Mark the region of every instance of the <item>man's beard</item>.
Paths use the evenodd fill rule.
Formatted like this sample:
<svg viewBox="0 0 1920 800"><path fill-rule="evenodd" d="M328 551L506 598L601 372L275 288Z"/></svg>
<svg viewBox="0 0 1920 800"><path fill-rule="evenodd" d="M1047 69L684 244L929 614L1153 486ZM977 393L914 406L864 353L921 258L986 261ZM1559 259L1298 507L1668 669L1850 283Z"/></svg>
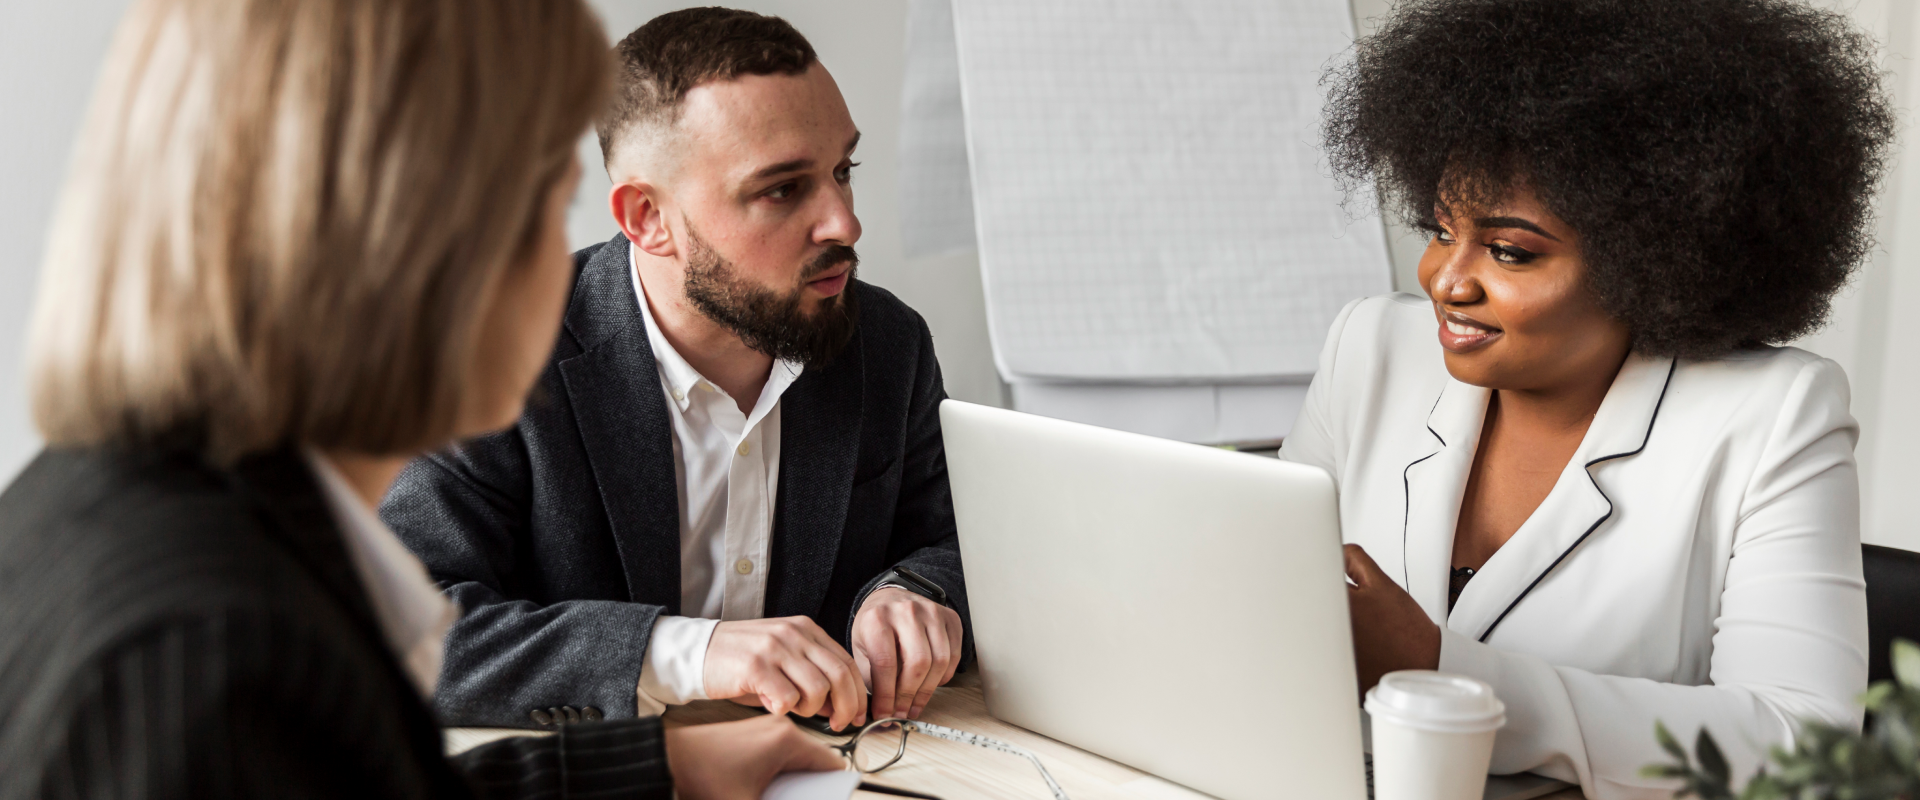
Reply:
<svg viewBox="0 0 1920 800"><path fill-rule="evenodd" d="M698 311L734 332L748 347L777 359L800 362L812 369L828 365L851 338L856 325L858 308L853 285L859 259L853 248L843 245L830 246L804 268L798 286L784 293L751 284L736 274L732 265L688 227L689 248L684 293ZM801 307L806 283L844 262L850 265L842 292L822 300L810 315Z"/></svg>

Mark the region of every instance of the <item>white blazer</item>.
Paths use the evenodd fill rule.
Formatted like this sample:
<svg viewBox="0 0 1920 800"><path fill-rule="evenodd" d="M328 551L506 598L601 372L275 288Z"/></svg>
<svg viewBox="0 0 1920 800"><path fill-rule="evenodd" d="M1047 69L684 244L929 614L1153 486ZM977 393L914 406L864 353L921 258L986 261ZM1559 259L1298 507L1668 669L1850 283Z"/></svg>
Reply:
<svg viewBox="0 0 1920 800"><path fill-rule="evenodd" d="M1579 783L1592 798L1670 798L1676 782L1639 777L1642 766L1668 760L1654 741L1656 719L1689 746L1700 727L1710 728L1742 782L1760 766L1770 745L1788 746L1801 718L1858 726L1867 673L1867 626L1858 529L1857 435L1845 375L1833 362L1793 348L1765 348L1703 362L1631 355L1616 378L1575 455L1537 510L1472 579L1449 614L1447 596L1453 534L1490 393L1449 377L1428 300L1404 294L1354 301L1335 320L1300 418L1281 452L1283 458L1324 468L1337 480L1344 541L1361 545L1443 628L1439 669L1487 681L1507 705L1508 725L1498 734L1492 765L1494 773L1536 772Z"/></svg>

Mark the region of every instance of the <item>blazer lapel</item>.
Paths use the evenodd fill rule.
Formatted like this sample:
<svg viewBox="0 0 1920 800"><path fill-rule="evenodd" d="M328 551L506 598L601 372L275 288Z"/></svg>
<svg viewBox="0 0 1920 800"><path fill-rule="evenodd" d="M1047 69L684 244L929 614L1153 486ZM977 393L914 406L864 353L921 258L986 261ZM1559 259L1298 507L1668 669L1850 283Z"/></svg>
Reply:
<svg viewBox="0 0 1920 800"><path fill-rule="evenodd" d="M1436 623L1444 624L1448 611L1448 581L1454 532L1491 391L1448 377L1427 421L1427 433L1433 438L1428 453L1410 461L1402 473L1406 496L1403 529L1403 586Z"/></svg>
<svg viewBox="0 0 1920 800"><path fill-rule="evenodd" d="M1607 464L1640 454L1648 442L1675 365L1671 358L1654 358L1631 354L1613 382L1578 449L1546 498L1508 542L1493 555L1463 591L1447 624L1453 630L1474 635L1483 643L1514 608L1553 571L1567 561L1613 514L1616 502L1605 491L1602 475Z"/></svg>
<svg viewBox="0 0 1920 800"><path fill-rule="evenodd" d="M838 559L858 457L864 389L863 335L857 332L837 358L824 368L810 368L782 395L780 472L772 548L773 564L767 587L766 615L770 617L814 614L820 610Z"/></svg>
<svg viewBox="0 0 1920 800"><path fill-rule="evenodd" d="M621 561L631 601L667 607L668 614L680 614L679 509L670 420L656 365L631 283L628 241L618 235L594 254L580 273L567 315L566 326L584 351L557 364Z"/></svg>
<svg viewBox="0 0 1920 800"><path fill-rule="evenodd" d="M245 459L226 473L229 486L255 507L267 523L261 527L267 536L288 549L294 559L318 578L325 591L334 596L384 663L387 682L398 695L412 700L390 704L403 721L417 758L444 758L440 724L418 694L410 674L389 645L358 572L351 559L340 528L310 467L295 449L285 448L274 452Z"/></svg>
<svg viewBox="0 0 1920 800"><path fill-rule="evenodd" d="M335 597L368 637L375 641L385 641L364 585L353 566L341 533L315 477L297 452L289 448L244 459L227 473L229 485L255 507L268 524L262 526L269 536L288 550L296 561L317 577L324 588Z"/></svg>

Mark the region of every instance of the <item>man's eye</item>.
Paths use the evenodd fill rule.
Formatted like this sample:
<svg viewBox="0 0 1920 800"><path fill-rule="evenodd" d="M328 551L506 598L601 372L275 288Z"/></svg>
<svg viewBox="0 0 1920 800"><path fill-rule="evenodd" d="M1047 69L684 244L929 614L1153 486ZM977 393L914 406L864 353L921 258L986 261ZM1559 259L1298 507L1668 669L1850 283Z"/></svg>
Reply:
<svg viewBox="0 0 1920 800"><path fill-rule="evenodd" d="M781 184L766 192L764 196L774 199L786 199L792 196L797 189L797 184L790 182L789 183Z"/></svg>
<svg viewBox="0 0 1920 800"><path fill-rule="evenodd" d="M842 183L850 182L851 176L852 168L860 166L860 162L852 162L836 170L834 174L836 180Z"/></svg>

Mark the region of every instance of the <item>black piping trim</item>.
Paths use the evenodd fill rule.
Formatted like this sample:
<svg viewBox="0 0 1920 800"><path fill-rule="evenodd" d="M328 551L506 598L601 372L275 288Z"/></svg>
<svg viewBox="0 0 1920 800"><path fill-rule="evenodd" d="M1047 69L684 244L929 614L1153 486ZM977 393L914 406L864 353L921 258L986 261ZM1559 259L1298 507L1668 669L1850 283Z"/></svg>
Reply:
<svg viewBox="0 0 1920 800"><path fill-rule="evenodd" d="M1412 467L1437 455L1440 450L1409 463L1403 470L1403 587L1410 592L1410 567L1408 563L1408 529L1410 518L1410 487L1409 474ZM1441 396L1437 398L1429 413L1429 420L1425 427L1434 438L1439 441L1443 449L1448 445L1443 438L1431 428L1431 417L1444 395L1444 386Z"/></svg>
<svg viewBox="0 0 1920 800"><path fill-rule="evenodd" d="M1606 461L1639 454L1643 451L1649 441L1674 373L1677 369L1677 361L1673 361L1652 415L1648 422L1647 431L1641 444L1635 450L1599 457L1586 463L1583 468L1588 471L1590 483L1608 504L1608 510L1550 564L1488 627L1476 640L1484 644L1497 627L1526 596L1558 566L1564 561L1601 525L1611 517L1614 507L1610 497L1599 486L1590 471L1591 467Z"/></svg>

